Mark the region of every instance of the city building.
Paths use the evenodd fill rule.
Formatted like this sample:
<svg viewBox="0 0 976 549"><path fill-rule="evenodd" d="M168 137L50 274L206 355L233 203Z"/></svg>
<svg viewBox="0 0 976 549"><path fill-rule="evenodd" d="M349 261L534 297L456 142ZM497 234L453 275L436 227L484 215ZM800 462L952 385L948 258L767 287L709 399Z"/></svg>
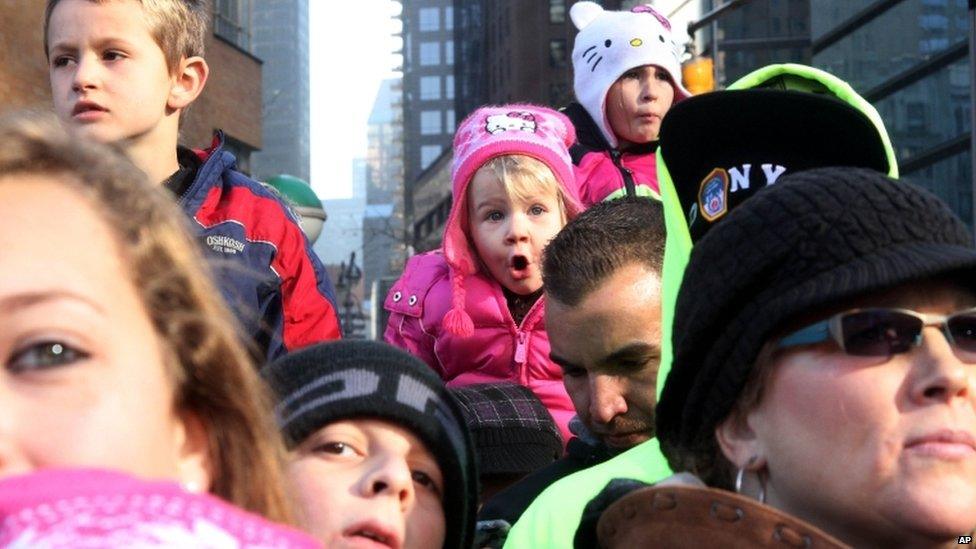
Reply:
<svg viewBox="0 0 976 549"><path fill-rule="evenodd" d="M367 183L367 203L372 204L386 204L393 203L401 189L403 180L403 123L402 100L402 82L400 78L393 78L382 81L367 123L367 144L366 161L369 167Z"/></svg>
<svg viewBox="0 0 976 549"><path fill-rule="evenodd" d="M438 248L442 240L444 225L450 213L452 202L452 194L451 171L453 159L453 150L447 149L414 181L414 203L417 214L408 227L410 245L415 254Z"/></svg>
<svg viewBox="0 0 976 549"><path fill-rule="evenodd" d="M575 0L552 0L528 2L517 0L455 0L455 42L457 51L455 109L460 119L481 105L521 102L548 105L558 109L573 100L573 77L571 55L577 30L570 19L568 10ZM607 9L623 9L622 0L605 0L600 3Z"/></svg>
<svg viewBox="0 0 976 549"><path fill-rule="evenodd" d="M180 142L195 148L209 147L214 129L223 129L226 136L226 147L237 155L239 168L248 173L250 167L250 154L262 145L260 110L262 62L249 50L250 22L249 3L242 0L218 0L215 4L213 32L208 34L205 46L210 75L205 89L184 116ZM0 113L23 109L50 113L52 104L42 32L45 4L36 0L0 0L0 11L4 14L0 39L0 50L8 53L0 67Z"/></svg>
<svg viewBox="0 0 976 549"><path fill-rule="evenodd" d="M456 121L454 106L454 4L453 0L403 0L400 17L402 21L403 49L402 109L403 117L404 214L406 219L414 218L412 184L420 173L429 167L451 144Z"/></svg>
<svg viewBox="0 0 976 549"><path fill-rule="evenodd" d="M942 198L973 227L972 122L973 113L972 66L968 45L971 9L961 0L901 0L873 3L844 0L817 0L811 14L813 64L846 80L877 108L886 125L897 155L902 178L927 188Z"/></svg>
<svg viewBox="0 0 976 549"><path fill-rule="evenodd" d="M810 0L701 0L701 18L694 22L690 30L696 40L698 52L707 54L714 59L717 86L721 88L757 68L768 64L791 62L809 64L811 56L810 47L810 20L812 8ZM860 3L848 2L852 5Z"/></svg>
<svg viewBox="0 0 976 549"><path fill-rule="evenodd" d="M284 173L296 176L306 181L310 181L310 88L309 45L309 0L263 0L253 3L253 22L252 43L254 53L264 61L261 114L263 119L262 149L252 155L252 170L256 178L265 180L275 175Z"/></svg>
<svg viewBox="0 0 976 549"><path fill-rule="evenodd" d="M402 229L399 224L395 223L394 212L394 204L367 204L363 218L363 253L362 266L365 297L362 302L362 309L369 318L371 325L376 325L380 328L371 328L370 337L375 339L377 330L381 338L388 316L382 306L390 287L381 281L394 277L392 267L393 259L392 255L400 248Z"/></svg>
<svg viewBox="0 0 976 549"><path fill-rule="evenodd" d="M356 255L356 262L361 264L363 253L363 217L366 206L366 187L368 168L364 158L353 159L352 180L352 196L348 198L322 200L322 205L328 215L320 236L313 248L324 264L336 266L343 262L348 262L352 253Z"/></svg>
<svg viewBox="0 0 976 549"><path fill-rule="evenodd" d="M0 30L0 51L6 52L0 68L0 112L28 109L44 111L50 111L52 103L48 72L48 66L43 39L44 4L35 0L0 0L0 10L3 14L2 32Z"/></svg>
<svg viewBox="0 0 976 549"><path fill-rule="evenodd" d="M361 339L367 336L370 329L367 316L369 291L364 284L363 260L364 254L364 217L367 207L367 191L369 168L365 158L353 159L352 178L352 194L351 198L326 200L321 202L329 215L322 233L313 248L325 265L335 286L337 311L343 331L343 337L347 339Z"/></svg>
<svg viewBox="0 0 976 549"><path fill-rule="evenodd" d="M402 216L396 215L395 204L402 203L403 171L402 84L400 78L384 80L378 92L368 121L366 162L367 170L366 206L362 224L363 249L362 264L365 296L363 308L373 324L385 325L386 315L382 313L382 303L386 295L377 282L402 269L404 250L402 239L403 229ZM379 307L373 307L373 302L379 302ZM371 328L371 334L376 334L376 328ZM383 318L374 320L375 314Z"/></svg>

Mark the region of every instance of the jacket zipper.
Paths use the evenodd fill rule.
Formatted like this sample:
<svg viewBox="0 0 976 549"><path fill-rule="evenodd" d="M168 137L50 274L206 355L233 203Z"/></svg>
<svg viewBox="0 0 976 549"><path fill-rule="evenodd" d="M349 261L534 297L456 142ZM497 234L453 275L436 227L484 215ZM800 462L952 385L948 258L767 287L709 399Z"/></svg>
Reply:
<svg viewBox="0 0 976 549"><path fill-rule="evenodd" d="M529 332L530 326L526 326L528 320L532 318L535 311L544 298L544 296L540 296L538 300L531 307L523 319L521 324L516 327L516 346L514 356L514 361L517 366L524 366L527 360ZM528 368L520 367L518 372L520 385L528 386L529 378ZM531 325L534 326L535 322Z"/></svg>
<svg viewBox="0 0 976 549"><path fill-rule="evenodd" d="M527 334L519 329L517 337L517 344L515 352L515 362L518 364L524 364L527 359L527 350L526 346L527 338Z"/></svg>
<svg viewBox="0 0 976 549"><path fill-rule="evenodd" d="M633 179L631 170L623 166L621 158L622 156L621 152L615 149L611 149L610 153L614 164L622 174L627 196L632 197L636 195L636 191L634 179Z"/></svg>

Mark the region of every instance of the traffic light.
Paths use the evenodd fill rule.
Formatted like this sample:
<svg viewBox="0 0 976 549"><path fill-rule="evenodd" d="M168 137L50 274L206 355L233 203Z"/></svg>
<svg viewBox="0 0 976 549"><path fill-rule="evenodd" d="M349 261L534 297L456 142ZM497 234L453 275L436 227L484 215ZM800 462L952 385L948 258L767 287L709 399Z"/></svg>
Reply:
<svg viewBox="0 0 976 549"><path fill-rule="evenodd" d="M685 88L694 95L715 90L714 66L713 61L710 57L700 56L694 56L682 65L682 77Z"/></svg>

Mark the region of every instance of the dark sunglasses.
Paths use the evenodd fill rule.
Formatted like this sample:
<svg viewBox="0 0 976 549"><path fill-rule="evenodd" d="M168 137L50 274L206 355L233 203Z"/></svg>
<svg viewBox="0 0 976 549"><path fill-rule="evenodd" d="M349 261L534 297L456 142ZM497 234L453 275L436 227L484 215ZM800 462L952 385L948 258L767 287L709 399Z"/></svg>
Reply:
<svg viewBox="0 0 976 549"><path fill-rule="evenodd" d="M858 309L842 312L822 321L810 325L784 337L778 344L779 348L819 343L833 339L846 354L860 356L885 356L905 352L921 344L923 327L938 325L950 344L956 348L968 352L976 352L976 308L962 311L950 315L924 314L909 310L890 308L873 308L869 309Z"/></svg>

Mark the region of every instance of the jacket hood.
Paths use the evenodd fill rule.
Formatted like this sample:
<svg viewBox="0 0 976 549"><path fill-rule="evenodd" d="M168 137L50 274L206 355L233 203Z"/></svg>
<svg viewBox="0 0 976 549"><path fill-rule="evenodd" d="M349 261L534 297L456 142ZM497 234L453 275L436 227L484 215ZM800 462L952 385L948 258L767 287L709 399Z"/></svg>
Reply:
<svg viewBox="0 0 976 549"><path fill-rule="evenodd" d="M805 65L788 63L770 65L756 70L744 76L729 86L727 90L758 89L779 89L830 95L848 104L862 113L877 129L877 146L882 147L888 163L886 174L896 179L899 175L895 152L883 121L874 106L857 93L848 83L825 71Z"/></svg>

